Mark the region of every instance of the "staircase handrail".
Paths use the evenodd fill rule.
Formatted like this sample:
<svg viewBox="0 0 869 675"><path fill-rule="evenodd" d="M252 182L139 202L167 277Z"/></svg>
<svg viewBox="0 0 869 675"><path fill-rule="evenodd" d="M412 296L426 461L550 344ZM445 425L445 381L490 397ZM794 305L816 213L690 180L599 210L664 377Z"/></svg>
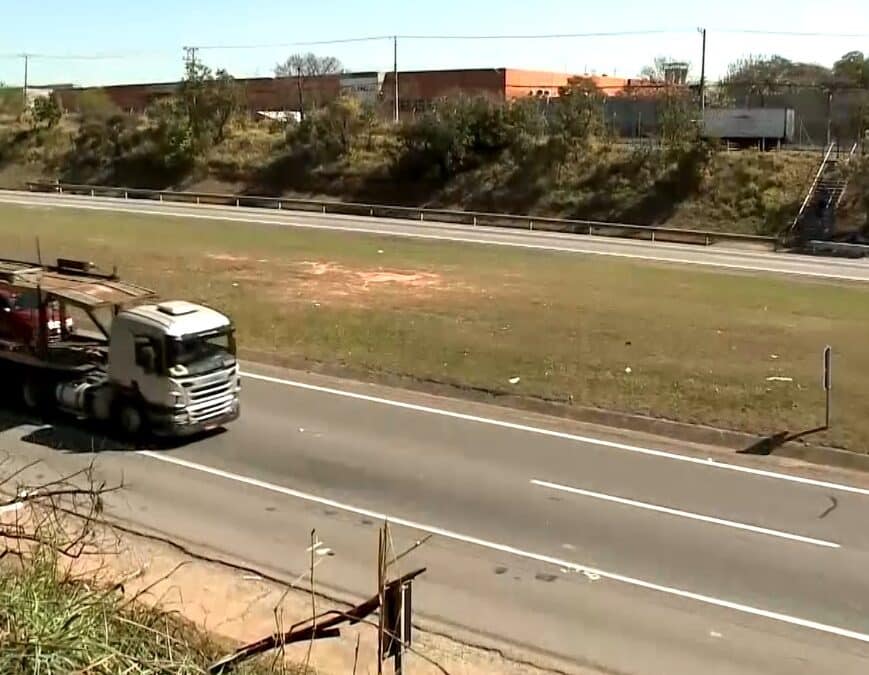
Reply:
<svg viewBox="0 0 869 675"><path fill-rule="evenodd" d="M836 208L838 209L844 198L848 185L848 181L847 177L846 177L836 202ZM847 157L846 163L850 163L850 162L856 153L860 142L855 141Z"/></svg>
<svg viewBox="0 0 869 675"><path fill-rule="evenodd" d="M814 177L798 212L789 230L792 232L796 227L801 217L807 208L809 203L826 165L835 147L835 142L831 142L826 152L817 172Z"/></svg>

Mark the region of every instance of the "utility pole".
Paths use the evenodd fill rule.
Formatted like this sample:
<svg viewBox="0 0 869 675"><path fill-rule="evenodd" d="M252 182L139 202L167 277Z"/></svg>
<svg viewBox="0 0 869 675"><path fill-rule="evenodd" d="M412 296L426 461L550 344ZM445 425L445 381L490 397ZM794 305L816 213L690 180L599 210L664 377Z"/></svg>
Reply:
<svg viewBox="0 0 869 675"><path fill-rule="evenodd" d="M706 55L706 28L698 28L698 30L701 34L702 38L701 63L701 70L699 94L700 100L700 106L701 112L705 111L705 97L706 93L705 90L706 86L705 77Z"/></svg>
<svg viewBox="0 0 869 675"><path fill-rule="evenodd" d="M303 75L302 70L303 66L300 62L297 66L297 90L298 96L299 116L299 120L303 121L305 116L304 107L303 80Z"/></svg>
<svg viewBox="0 0 869 675"><path fill-rule="evenodd" d="M28 88L29 80L28 82L29 72L29 54L25 53L21 55L24 61L24 69L23 92L23 110L26 110L28 105Z"/></svg>
<svg viewBox="0 0 869 675"><path fill-rule="evenodd" d="M399 121L399 93L398 70L398 40L397 36L393 36L394 56L394 67L393 71L394 87L394 121L397 125Z"/></svg>
<svg viewBox="0 0 869 675"><path fill-rule="evenodd" d="M186 69L189 71L196 65L197 61L197 55L200 48L193 46L184 46L183 49L185 53L185 61Z"/></svg>

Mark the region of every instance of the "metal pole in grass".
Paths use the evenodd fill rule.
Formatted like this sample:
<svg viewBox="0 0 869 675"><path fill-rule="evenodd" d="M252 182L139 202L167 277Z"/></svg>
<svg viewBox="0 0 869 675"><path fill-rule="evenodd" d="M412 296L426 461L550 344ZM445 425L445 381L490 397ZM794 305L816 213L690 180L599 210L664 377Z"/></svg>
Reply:
<svg viewBox="0 0 869 675"><path fill-rule="evenodd" d="M832 366L832 349L829 345L825 347L823 354L823 384L825 391L825 430L830 428L831 420L831 410Z"/></svg>

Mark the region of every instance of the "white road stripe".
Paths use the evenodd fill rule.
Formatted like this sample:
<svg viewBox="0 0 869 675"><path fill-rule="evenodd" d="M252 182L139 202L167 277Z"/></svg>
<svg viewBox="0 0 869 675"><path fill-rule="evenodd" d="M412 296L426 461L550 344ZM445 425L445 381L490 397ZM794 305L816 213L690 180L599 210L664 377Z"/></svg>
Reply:
<svg viewBox="0 0 869 675"><path fill-rule="evenodd" d="M217 477L362 516L375 520L384 520L393 524L511 555L553 565L578 573L585 573L649 590L655 591L690 600L825 633L869 643L869 635L847 629L688 591L586 566L582 564L546 555L531 552L438 527L417 522L368 509L360 508L296 490L152 451L137 451L138 455Z"/></svg>
<svg viewBox="0 0 869 675"><path fill-rule="evenodd" d="M841 545L836 543L781 531L680 510L582 489L550 482L534 479L529 482L537 486L610 502L708 523L775 537L818 546L839 549Z"/></svg>
<svg viewBox="0 0 869 675"><path fill-rule="evenodd" d="M438 408L388 399L285 379L246 372L242 372L243 377L305 390L337 396L466 421L588 444L701 465L707 467L726 470L833 490L869 496L869 489L786 474L734 464L720 462L712 458L699 458L676 453L547 429L495 419L482 417Z"/></svg>
<svg viewBox="0 0 869 675"><path fill-rule="evenodd" d="M734 263L656 255L649 253L633 253L583 248L580 240L572 247L488 239L481 237L465 237L403 231L395 229L383 229L316 223L300 223L275 217L271 219L224 215L214 212L207 214L195 214L188 211L173 211L166 209L149 209L43 200L30 200L14 199L0 196L0 202L25 206L44 205L54 207L130 213L134 214L235 222L343 232L429 240L435 240L546 251L594 255L658 262L718 268L728 270L782 274L824 279L865 282L869 280L869 268L866 275L860 276L839 273L817 272L786 267L774 267L762 265ZM200 205L194 208L216 208L208 205ZM781 262L786 265L789 261L783 258Z"/></svg>

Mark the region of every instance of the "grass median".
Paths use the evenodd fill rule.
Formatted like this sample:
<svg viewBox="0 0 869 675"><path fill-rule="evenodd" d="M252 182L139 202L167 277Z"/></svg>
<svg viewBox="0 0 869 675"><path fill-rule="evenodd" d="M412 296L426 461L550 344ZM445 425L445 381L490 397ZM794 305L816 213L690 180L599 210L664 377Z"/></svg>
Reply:
<svg viewBox="0 0 869 675"><path fill-rule="evenodd" d="M864 413L869 399L863 380L869 361L864 345L869 329L869 287L585 255L277 227L221 221L0 204L0 256L35 258L35 237L39 235L43 256L85 257L103 265L119 264L123 277L153 287L163 295L207 302L230 314L238 326L240 346L246 356L287 365L323 364L358 377L396 376L478 390L536 398L763 433L816 427L823 419L823 393L820 388L821 351L826 343L835 346L835 427L817 440L861 452L869 450L869 421Z"/></svg>

